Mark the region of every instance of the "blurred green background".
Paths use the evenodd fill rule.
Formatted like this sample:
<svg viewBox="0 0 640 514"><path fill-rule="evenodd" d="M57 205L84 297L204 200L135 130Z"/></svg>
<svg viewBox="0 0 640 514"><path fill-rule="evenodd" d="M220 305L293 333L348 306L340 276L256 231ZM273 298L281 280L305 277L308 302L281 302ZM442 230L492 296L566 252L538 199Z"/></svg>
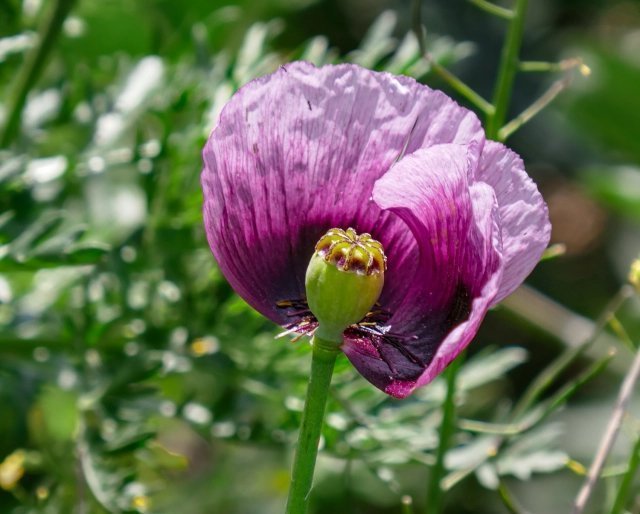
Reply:
<svg viewBox="0 0 640 514"><path fill-rule="evenodd" d="M0 511L8 513L282 513L288 482L290 459L301 410L309 357L306 341L273 340L278 330L235 296L216 267L203 234L199 182L201 148L222 106L240 85L290 60L305 59L318 64L345 61L412 76L465 102L421 55L411 27L423 23L430 54L486 98L491 97L506 25L465 0L423 0L420 21L408 0L169 1L165 0L0 0L0 127L5 127L21 94L26 100L15 127L3 130L0 152ZM529 7L521 58L539 62L581 58L592 72L585 78L578 70L519 73L508 118L518 115L559 79L565 89L554 102L508 141L523 157L549 204L554 243L565 245L561 255L540 264L523 289L490 314L469 351L461 375L456 441L446 460L446 508L449 513L509 513L507 490L527 512L568 512L611 411L618 388L640 335L640 301L629 297L602 335L593 322L625 281L631 261L640 254L640 1L536 0ZM444 383L440 378L407 401L393 401L371 387L342 358L336 371L312 505L315 513L400 513L404 495L421 507L436 443ZM512 421L513 407L536 375L559 354L592 338L599 335L526 412L533 422L506 436L497 430ZM635 399L590 511L603 512L625 472L631 449L639 434L640 398ZM54 9L70 11L31 79L24 74ZM637 476L627 504L629 512L640 512ZM586 372L590 380L573 391ZM606 359L612 347L618 357Z"/></svg>

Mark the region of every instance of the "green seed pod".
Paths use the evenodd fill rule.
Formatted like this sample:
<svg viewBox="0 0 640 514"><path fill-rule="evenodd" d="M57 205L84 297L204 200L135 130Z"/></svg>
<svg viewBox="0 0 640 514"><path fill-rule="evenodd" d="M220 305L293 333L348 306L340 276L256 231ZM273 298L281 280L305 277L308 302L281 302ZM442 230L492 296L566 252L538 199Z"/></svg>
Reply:
<svg viewBox="0 0 640 514"><path fill-rule="evenodd" d="M381 293L384 282L384 272L386 268L386 259L382 245L366 233L359 235L351 228L346 231L334 228L328 231L318 242L306 272L306 289L309 308L318 320L319 324L316 334L319 338L339 344L343 342L343 333L346 328L362 320L375 304Z"/></svg>

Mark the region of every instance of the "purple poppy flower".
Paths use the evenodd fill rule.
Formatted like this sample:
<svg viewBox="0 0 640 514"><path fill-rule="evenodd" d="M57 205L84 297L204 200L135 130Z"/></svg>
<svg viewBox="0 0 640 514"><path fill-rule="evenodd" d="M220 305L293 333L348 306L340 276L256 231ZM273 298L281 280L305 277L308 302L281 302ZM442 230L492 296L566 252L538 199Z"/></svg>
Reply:
<svg viewBox="0 0 640 514"><path fill-rule="evenodd" d="M221 270L232 286L251 306L276 323L298 334L310 334L318 326L305 301L305 271L317 241L328 229L353 227L358 233L367 232L383 244L388 261L385 283L378 304L361 322L345 330L342 350L364 378L390 395L401 398L431 381L470 343L488 309L513 291L534 268L549 240L550 228L546 205L517 155L499 143L487 141L478 118L443 94L406 77L374 72L351 64L318 67L297 61L242 87L225 106L203 152L204 219L208 241Z"/></svg>

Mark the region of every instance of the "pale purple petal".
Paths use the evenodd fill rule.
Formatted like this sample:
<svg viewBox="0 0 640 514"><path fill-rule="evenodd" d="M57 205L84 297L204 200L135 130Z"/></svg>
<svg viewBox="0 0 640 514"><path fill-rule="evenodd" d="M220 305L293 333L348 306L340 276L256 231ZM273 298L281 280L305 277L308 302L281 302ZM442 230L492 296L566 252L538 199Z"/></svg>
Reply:
<svg viewBox="0 0 640 514"><path fill-rule="evenodd" d="M551 228L546 205L535 184L526 173L522 161L518 155L499 143L487 141L482 153L479 167L476 173L476 179L490 185L495 191L499 207L499 216L503 249L504 269L501 285L493 303L497 303L516 289L536 265L549 242Z"/></svg>
<svg viewBox="0 0 640 514"><path fill-rule="evenodd" d="M501 273L501 243L497 220L497 202L492 188L483 183L473 184L473 150L464 145L441 145L416 152L400 161L375 184L373 199L381 208L392 212L405 221L419 245L419 262L415 272L404 276L410 283L403 301L389 321L388 337L367 337L347 332L343 349L356 368L375 385L395 397L405 397L416 387L426 384L462 351L471 340L496 293Z"/></svg>
<svg viewBox="0 0 640 514"><path fill-rule="evenodd" d="M448 303L462 280L472 296L477 292L486 272L483 267L484 261L477 262L468 241L471 226L475 221L470 190L473 165L470 161L470 149L467 145L436 145L416 152L398 162L390 171L377 181L373 191L373 198L380 208L394 213L406 223L418 243L420 251L420 268L416 277L407 277L413 284L401 307L398 322L409 323L422 315L425 310L438 310ZM396 284L388 284L392 289Z"/></svg>
<svg viewBox="0 0 640 514"><path fill-rule="evenodd" d="M435 144L451 142L468 145L470 159L477 163L484 143L484 136L477 117L444 95L419 84L410 78L372 72L353 65L316 67L306 63L294 63L246 85L227 104L203 152L204 217L209 243L222 271L235 290L256 309L277 323L286 324L290 319L275 306L277 301L304 297L304 272L317 240L328 228L353 226L358 232L370 232L384 244L391 262L386 281L400 284L382 296L389 306L396 306L404 295L402 275L416 267L418 262L416 243L400 219L382 210L370 199L374 181L384 174L398 157Z"/></svg>

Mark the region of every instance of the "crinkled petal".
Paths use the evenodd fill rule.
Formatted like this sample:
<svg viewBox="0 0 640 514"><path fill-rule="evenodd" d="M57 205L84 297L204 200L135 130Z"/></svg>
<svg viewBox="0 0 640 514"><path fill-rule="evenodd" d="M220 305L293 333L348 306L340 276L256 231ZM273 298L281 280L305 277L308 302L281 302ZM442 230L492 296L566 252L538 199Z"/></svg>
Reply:
<svg viewBox="0 0 640 514"><path fill-rule="evenodd" d="M343 350L359 372L379 388L396 397L404 397L417 387L430 381L464 349L474 336L497 291L502 270L497 201L492 188L483 183L471 184L474 161L469 146L448 144L418 151L400 161L376 183L373 193L374 201L383 209L400 217L410 229L419 247L419 262L413 276L405 277L411 284L406 292L404 301L390 319L387 333L383 336L364 337L360 334L347 334Z"/></svg>
<svg viewBox="0 0 640 514"><path fill-rule="evenodd" d="M536 265L549 242L551 229L546 205L535 184L526 173L521 157L498 142L487 141L482 153L479 167L476 173L476 179L487 183L494 189L498 203L503 252L504 268L503 276L498 293L492 303L497 303L516 289Z"/></svg>
<svg viewBox="0 0 640 514"><path fill-rule="evenodd" d="M353 226L359 232L369 231L384 244L391 263L386 280L400 283L401 274L417 266L417 247L401 219L382 211L370 199L374 182L387 171L398 157L435 144L452 142L469 145L471 159L479 160L485 136L475 115L459 106L445 95L421 85L409 78L374 72L352 65L316 67L307 63L293 63L246 85L226 104L203 152L204 219L209 243L222 271L234 289L257 310L277 323L286 324L291 320L275 306L277 301L304 298L304 272L317 240L328 228ZM384 292L388 305L398 305L403 294L398 286L395 298Z"/></svg>
<svg viewBox="0 0 640 514"><path fill-rule="evenodd" d="M469 146L451 144L436 146L415 152L401 160L374 185L373 198L381 209L392 212L398 216L407 224L419 246L420 254L420 268L412 281L411 289L400 309L396 322L412 323L425 311L437 310L446 305L462 281L472 295L480 288L476 285L484 280L485 269L482 261L476 261L470 247L470 237L474 235L470 230L475 220L470 189L471 171L473 167ZM397 284L387 284L392 288Z"/></svg>

